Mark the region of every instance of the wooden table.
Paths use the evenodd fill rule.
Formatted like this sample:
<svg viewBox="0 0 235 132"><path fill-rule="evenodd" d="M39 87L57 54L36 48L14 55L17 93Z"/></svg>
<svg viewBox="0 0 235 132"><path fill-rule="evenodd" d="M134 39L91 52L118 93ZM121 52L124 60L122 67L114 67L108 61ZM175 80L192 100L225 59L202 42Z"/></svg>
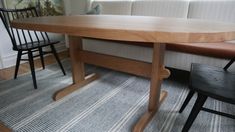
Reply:
<svg viewBox="0 0 235 132"><path fill-rule="evenodd" d="M175 43L186 42L190 43L195 42L221 42L227 40L231 40L235 39L235 25L231 24L219 23L206 21L169 18L146 17L132 16L119 16L100 15L96 16L68 16L46 17L34 18L19 20L12 22L13 27L17 28L50 32L65 34L69 34L70 57L71 57L73 80L73 84L55 93L54 100L60 99L98 78L96 74L85 76L84 67L84 63L93 64L141 76L147 77L151 79L149 100L148 111L142 116L132 130L136 132L143 131L146 126L155 114L166 96L168 92L164 91L161 91L161 86L162 80L166 78L170 75L170 71L164 67L164 61L165 43ZM82 47L82 38L84 37L100 39L124 41L145 42L153 43L153 56L152 63L148 63L124 58L100 54L83 50Z"/></svg>

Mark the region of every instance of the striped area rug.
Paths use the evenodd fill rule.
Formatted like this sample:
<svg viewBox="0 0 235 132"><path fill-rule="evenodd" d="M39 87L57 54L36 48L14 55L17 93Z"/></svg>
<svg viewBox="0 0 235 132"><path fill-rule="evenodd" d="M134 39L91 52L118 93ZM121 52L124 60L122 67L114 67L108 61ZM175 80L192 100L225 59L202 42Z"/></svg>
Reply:
<svg viewBox="0 0 235 132"><path fill-rule="evenodd" d="M129 132L142 114L146 111L149 91L149 80L118 72L91 66L86 66L87 73L97 72L102 77L70 95L56 102L51 99L54 92L72 83L69 60L66 60L62 62L67 71L67 76L64 77L57 65L52 65L47 67L46 70L41 70L37 71L38 89L34 91L30 74L27 74L19 77L15 80L4 81L0 82L0 121L13 130L19 132L106 132ZM158 113L149 124L145 130L145 132L180 132L188 116L196 97L191 101L186 110L181 114L177 113L184 100L188 92L187 88L187 84L182 78L180 73L175 80L171 78L163 82L162 88L168 91L169 93L168 97L162 105ZM235 132L235 120L204 112L201 112L191 128L190 132L197 132L201 131L210 132ZM207 107L235 114L235 107L231 105L210 99L206 103Z"/></svg>

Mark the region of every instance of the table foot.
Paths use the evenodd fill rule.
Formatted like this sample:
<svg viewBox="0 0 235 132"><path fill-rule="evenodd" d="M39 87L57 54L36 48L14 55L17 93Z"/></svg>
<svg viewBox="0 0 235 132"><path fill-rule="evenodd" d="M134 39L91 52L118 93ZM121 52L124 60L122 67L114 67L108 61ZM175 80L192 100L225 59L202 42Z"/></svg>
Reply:
<svg viewBox="0 0 235 132"><path fill-rule="evenodd" d="M167 96L167 92L166 91L162 91L160 97L159 105L157 109L152 111L149 110L146 112L144 114L139 120L136 124L133 129L133 132L143 132L144 129L154 116L155 114L158 110L158 109Z"/></svg>
<svg viewBox="0 0 235 132"><path fill-rule="evenodd" d="M0 132L11 132L12 130L7 127L2 123L0 121Z"/></svg>
<svg viewBox="0 0 235 132"><path fill-rule="evenodd" d="M62 89L61 89L54 94L53 96L53 100L56 101L64 97L69 94L70 94L75 91L84 86L97 79L98 77L98 75L94 73L92 74L91 74L87 76L86 76L84 80L78 83L74 84L71 85Z"/></svg>

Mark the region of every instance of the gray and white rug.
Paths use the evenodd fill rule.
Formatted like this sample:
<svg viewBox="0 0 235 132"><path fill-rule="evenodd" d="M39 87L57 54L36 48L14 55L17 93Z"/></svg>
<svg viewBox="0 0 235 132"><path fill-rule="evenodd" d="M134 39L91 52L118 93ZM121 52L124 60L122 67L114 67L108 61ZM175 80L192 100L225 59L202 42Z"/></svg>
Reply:
<svg viewBox="0 0 235 132"><path fill-rule="evenodd" d="M91 66L87 66L87 73L95 72L101 75L101 78L93 82L70 95L56 102L51 99L54 92L72 83L69 60L64 60L63 64L68 74L64 77L57 65L51 65L46 68L46 70L40 70L35 74L37 75L38 89L34 91L30 74L28 74L21 76L16 80L2 81L0 83L0 121L15 131L20 132L64 132L68 131L73 132L129 132L140 117L146 110L147 106L149 87L149 80L118 72ZM196 97L191 101L186 110L181 114L177 113L184 100L188 92L186 82L181 74L176 75L177 79L172 79L172 78L165 80L162 86L169 94L159 111L145 130L147 132L180 132L188 116ZM231 119L216 115L204 112L200 112L190 131L195 132L203 131L208 132L235 132L235 121ZM235 106L210 99L206 103L207 107L235 114Z"/></svg>

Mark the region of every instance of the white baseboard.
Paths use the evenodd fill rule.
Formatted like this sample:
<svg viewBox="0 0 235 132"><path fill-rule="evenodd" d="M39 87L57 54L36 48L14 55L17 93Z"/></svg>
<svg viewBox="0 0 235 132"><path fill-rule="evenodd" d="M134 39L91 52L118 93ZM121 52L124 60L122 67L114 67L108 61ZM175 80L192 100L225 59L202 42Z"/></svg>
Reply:
<svg viewBox="0 0 235 132"><path fill-rule="evenodd" d="M1 69L7 68L15 65L16 62L17 52L12 52L12 54L8 54L7 56L2 56L2 68Z"/></svg>

